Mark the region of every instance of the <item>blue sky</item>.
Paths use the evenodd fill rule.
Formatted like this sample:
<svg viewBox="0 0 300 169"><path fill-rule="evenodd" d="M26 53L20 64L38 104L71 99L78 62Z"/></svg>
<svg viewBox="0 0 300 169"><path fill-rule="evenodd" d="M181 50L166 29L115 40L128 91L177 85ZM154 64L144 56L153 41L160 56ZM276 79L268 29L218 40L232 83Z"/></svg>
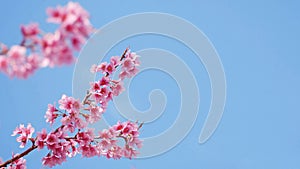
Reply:
<svg viewBox="0 0 300 169"><path fill-rule="evenodd" d="M300 168L300 122L299 106L300 96L300 53L299 49L300 39L300 14L299 9L300 3L296 1L285 2L281 1L208 1L136 1L77 1L90 12L93 25L98 28L122 16L139 12L163 12L172 14L185 19L192 23L205 33L217 50L224 67L227 83L227 99L224 114L219 126L213 136L204 144L198 144L198 137L209 109L210 99L210 85L208 76L201 62L193 57L193 53L179 43L168 38L157 36L150 36L133 37L119 44L109 54L120 54L123 48L129 44L133 50L140 50L144 48L155 47L168 50L178 55L189 65L197 80L201 97L199 115L194 126L188 136L173 149L161 155L150 158L134 160L107 160L103 158L84 159L79 157L70 160L57 168L104 168L108 169L127 168L147 169L154 168L173 168L238 169L280 169L284 168L295 169ZM5 75L0 75L1 86L0 91L1 116L0 121L0 155L4 160L10 157L12 151L16 152L20 151L14 137L10 136L12 131L18 124L31 122L38 131L45 125L43 116L48 104L58 100L63 93L72 95L72 78L74 66L53 69L44 69L39 71L27 80L8 79ZM161 132L168 127L177 116L176 111L179 100L178 88L171 77L160 72L154 71L149 71L137 76L130 90L133 103L136 107L143 110L149 108L148 93L154 88L159 88L164 91L169 100L166 111L160 119L144 126L143 136L150 136ZM0 8L0 40L9 45L18 43L21 38L19 29L20 23L39 22L44 30L52 31L54 27L45 23L46 16L45 11L46 7L61 4L66 4L67 1L35 1L2 1ZM42 168L40 160L45 151L31 153L27 158L28 168ZM114 115L107 114L106 118L112 123L118 120Z"/></svg>

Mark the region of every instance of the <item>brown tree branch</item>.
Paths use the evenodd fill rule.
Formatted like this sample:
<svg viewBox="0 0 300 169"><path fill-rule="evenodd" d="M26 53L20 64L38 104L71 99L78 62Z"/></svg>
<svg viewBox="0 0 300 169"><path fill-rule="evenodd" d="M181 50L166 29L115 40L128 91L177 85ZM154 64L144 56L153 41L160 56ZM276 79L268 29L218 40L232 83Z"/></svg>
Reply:
<svg viewBox="0 0 300 169"><path fill-rule="evenodd" d="M18 155L15 156L9 160L8 160L5 162L1 164L0 163L0 168L5 167L7 167L8 164L10 164L15 161L23 157L24 156L25 156L38 147L36 146L38 145L34 145L33 143L33 145L22 153Z"/></svg>

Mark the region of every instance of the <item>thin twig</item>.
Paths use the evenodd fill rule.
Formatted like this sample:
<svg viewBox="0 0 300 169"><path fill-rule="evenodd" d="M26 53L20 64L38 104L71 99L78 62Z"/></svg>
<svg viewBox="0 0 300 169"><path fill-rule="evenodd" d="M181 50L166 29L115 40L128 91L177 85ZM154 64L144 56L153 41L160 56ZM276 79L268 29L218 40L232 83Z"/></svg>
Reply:
<svg viewBox="0 0 300 169"><path fill-rule="evenodd" d="M92 93L89 92L89 90L87 90L87 93L82 102L83 106L84 105L89 103L87 101L92 94Z"/></svg>

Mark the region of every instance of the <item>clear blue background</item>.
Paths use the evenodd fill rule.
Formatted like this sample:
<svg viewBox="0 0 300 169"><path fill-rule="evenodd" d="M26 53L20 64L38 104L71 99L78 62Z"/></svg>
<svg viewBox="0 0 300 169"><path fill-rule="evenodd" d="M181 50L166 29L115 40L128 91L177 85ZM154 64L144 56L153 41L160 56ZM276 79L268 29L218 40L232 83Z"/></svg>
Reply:
<svg viewBox="0 0 300 169"><path fill-rule="evenodd" d="M200 113L193 129L185 139L169 152L152 158L135 160L107 160L103 157L99 158L85 159L78 157L70 160L57 168L103 168L107 169L128 168L146 169L155 168L175 168L236 169L300 169L300 113L299 109L300 99L300 52L299 48L300 40L300 3L296 1L232 1L160 1L156 0L148 1L78 1L90 12L93 25L98 28L109 22L122 16L138 12L164 12L179 16L191 22L204 32L214 45L220 56L225 70L227 81L227 98L225 112L219 127L209 141L202 145L198 144L198 137L209 107L210 96L209 79L200 61L187 49L181 44L168 38L153 36L136 37L118 45L111 53L115 55L121 53L128 44L135 50L151 47L157 47L167 49L181 57L189 65L197 79L201 96ZM38 131L45 125L43 117L48 104L58 100L63 93L71 95L72 91L72 77L74 66L52 69L44 69L39 71L27 80L10 79L1 74L0 103L0 139L0 155L4 161L9 158L12 151L16 152L20 151L14 137L9 136L12 131L18 124L31 122ZM46 7L61 4L66 4L67 1L34 1L2 1L0 5L0 41L10 45L20 42L21 38L19 29L20 23L39 22L42 28L49 32L56 27L45 23L46 16L45 11ZM173 97L168 97L167 111L158 121L146 125L143 129L143 136L149 136L160 133L170 125L176 117L176 106L180 101L175 97L180 95L174 80L167 75L156 71L149 71L137 76L131 90L133 103L140 109L147 109L149 105L147 101L149 91L154 88L160 88ZM41 151L30 154L27 158L28 168L42 168L40 159L47 152ZM113 117L109 120L113 123L118 120Z"/></svg>

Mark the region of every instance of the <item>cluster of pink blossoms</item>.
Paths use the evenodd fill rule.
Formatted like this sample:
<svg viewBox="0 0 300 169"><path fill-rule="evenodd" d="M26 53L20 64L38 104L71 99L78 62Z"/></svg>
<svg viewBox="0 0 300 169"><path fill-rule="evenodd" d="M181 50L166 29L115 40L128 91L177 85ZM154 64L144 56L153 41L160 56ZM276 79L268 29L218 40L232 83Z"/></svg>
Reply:
<svg viewBox="0 0 300 169"><path fill-rule="evenodd" d="M91 83L91 87L82 101L69 96L63 95L58 102L58 107L53 104L49 104L45 115L46 121L52 125L58 122L60 122L57 128L49 132L45 128L38 132L36 137L32 137L34 129L29 123L27 127L23 125L18 126L13 133L13 136L18 135L16 140L21 143L20 147L23 148L30 139L32 146L24 152L17 156L13 156L10 162L0 163L0 167L19 168L26 168L25 164L26 160L22 157L34 149L40 149L47 148L49 151L46 156L41 159L44 166L52 167L65 161L68 157L72 157L79 153L84 157L105 156L103 157L118 159L124 157L130 159L138 154L138 149L142 147L142 142L139 138L139 130L142 125L135 122L119 122L115 125L101 131L95 132L95 129L88 127L88 124L94 123L100 120L102 115L105 111L108 103L114 96L118 96L124 90L123 83L124 77L129 78L133 76L137 73L137 66L139 66L138 56L126 49L121 57L115 56L111 58L109 63L104 62L99 65L93 65L91 69L92 73L99 72L103 73L103 77L99 80ZM115 72L117 68L121 69L118 80L113 80L111 75Z"/></svg>
<svg viewBox="0 0 300 169"><path fill-rule="evenodd" d="M50 67L73 63L75 59L73 51L79 51L81 46L93 31L93 28L89 20L89 14L78 3L70 2L65 6L58 6L55 8L51 8L47 9L48 19L47 21L51 23L59 24L58 29L53 33L44 33L36 23L21 26L21 32L23 36L23 40L19 45L15 45L9 48L0 42L0 71L11 77L26 78L40 68L49 66Z"/></svg>
<svg viewBox="0 0 300 169"><path fill-rule="evenodd" d="M26 159L22 158L19 158L12 162L12 165L10 165L6 168L9 169L26 169ZM16 157L20 154L16 154L14 155L12 156L15 157ZM2 164L2 160L0 158L0 164ZM6 169L5 167L1 167L0 169Z"/></svg>
<svg viewBox="0 0 300 169"><path fill-rule="evenodd" d="M29 123L26 128L25 128L23 124L22 124L14 130L13 134L12 135L12 136L16 136L18 134L19 136L16 140L21 143L20 148L24 148L24 147L27 142L28 138L31 138L34 131L34 129L31 125L30 123Z"/></svg>

